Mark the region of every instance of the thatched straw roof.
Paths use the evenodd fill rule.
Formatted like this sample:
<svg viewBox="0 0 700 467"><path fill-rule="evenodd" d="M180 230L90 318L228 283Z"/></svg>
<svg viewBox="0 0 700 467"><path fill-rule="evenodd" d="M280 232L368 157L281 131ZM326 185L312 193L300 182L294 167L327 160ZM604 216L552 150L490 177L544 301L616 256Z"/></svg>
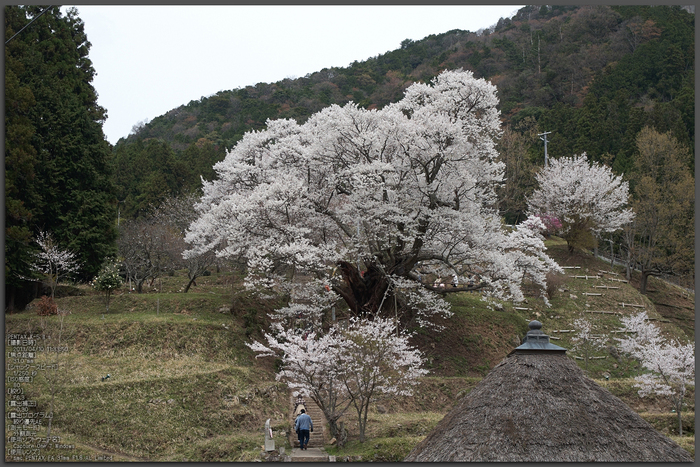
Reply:
<svg viewBox="0 0 700 467"><path fill-rule="evenodd" d="M657 431L619 399L584 375L581 369L560 348L537 352L526 342L503 360L466 396L441 420L432 432L410 452L404 461L431 462L495 461L508 462L586 462L599 461L646 462L693 461L692 456L674 442Z"/></svg>

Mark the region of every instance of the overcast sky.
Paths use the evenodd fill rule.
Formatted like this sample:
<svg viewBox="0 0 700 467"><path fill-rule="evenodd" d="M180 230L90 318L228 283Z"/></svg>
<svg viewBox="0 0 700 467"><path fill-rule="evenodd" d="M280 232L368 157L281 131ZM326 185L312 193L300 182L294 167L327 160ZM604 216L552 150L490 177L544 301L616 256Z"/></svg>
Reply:
<svg viewBox="0 0 700 467"><path fill-rule="evenodd" d="M386 6L286 6L278 5L256 6L90 6L78 5L77 9L92 47L89 56L97 73L92 84L98 93L98 104L107 109L108 118L103 127L107 139L113 144L129 134L134 125L142 121L149 121L179 106L216 93L262 82L271 83L287 78L299 77L330 67L346 67L356 60L362 61L398 48L404 39L419 40L431 34L439 34L454 29L475 31L495 25L500 17L512 17L522 5Z"/></svg>

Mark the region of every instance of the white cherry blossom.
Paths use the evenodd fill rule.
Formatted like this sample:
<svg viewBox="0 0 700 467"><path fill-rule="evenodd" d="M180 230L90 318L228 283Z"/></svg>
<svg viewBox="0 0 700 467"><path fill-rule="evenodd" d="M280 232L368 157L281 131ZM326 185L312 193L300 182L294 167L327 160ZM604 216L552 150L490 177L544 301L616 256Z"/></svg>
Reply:
<svg viewBox="0 0 700 467"><path fill-rule="evenodd" d="M191 224L186 237L193 255L212 250L222 257L244 257L248 264L248 283L255 287L305 290L296 302L303 307L315 295L327 293L325 285L346 302L353 316L394 313L394 302L403 310L404 325L438 324L449 312L437 295L467 289L438 290L417 281L419 268L459 276L463 285L467 275L479 275L482 292L504 299L522 300L521 283L526 276L542 287L547 270L558 268L546 255L543 243L527 227L511 233L505 231L495 206L495 188L503 179L503 164L497 161L495 143L501 133L495 86L467 71L445 71L428 84L410 85L403 100L379 110L366 110L354 104L330 106L313 115L302 126L291 120L268 121L266 130L247 133L215 168L219 179L204 183L198 219ZM313 286L297 287L299 274L317 279ZM392 299L394 291L414 291L413 295L403 294ZM406 304L416 304L419 296L422 304L413 312ZM395 277L404 278L401 287L394 287ZM408 286L405 281L412 281L424 291ZM436 306L422 306L433 300ZM319 310L310 306L310 314Z"/></svg>
<svg viewBox="0 0 700 467"><path fill-rule="evenodd" d="M635 216L631 208L625 207L629 200L628 182L622 180L622 176L615 176L609 167L594 162L590 163L585 153L579 156L551 159L548 166L535 175L539 186L528 199L528 210L531 215L542 215L553 216L561 221L562 225L560 234L567 240L571 249L579 234L588 233L597 237L602 232L613 232L630 223Z"/></svg>
<svg viewBox="0 0 700 467"><path fill-rule="evenodd" d="M672 404L677 414L679 426L679 432L682 436L682 425L681 412L687 386L694 386L695 374L694 342L683 343L676 339L668 340L662 336L659 328L648 321L647 312L642 312L635 315L622 318L623 330L631 333L624 338L619 339L621 350L638 360L648 372L636 377L636 387L640 388L638 393L643 397L652 393L666 396Z"/></svg>

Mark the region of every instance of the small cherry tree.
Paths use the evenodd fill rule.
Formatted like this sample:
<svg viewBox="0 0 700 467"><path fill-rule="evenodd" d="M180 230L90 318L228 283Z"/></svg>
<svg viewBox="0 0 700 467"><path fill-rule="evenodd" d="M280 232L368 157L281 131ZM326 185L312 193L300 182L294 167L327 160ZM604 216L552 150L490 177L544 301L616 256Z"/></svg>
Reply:
<svg viewBox="0 0 700 467"><path fill-rule="evenodd" d="M93 279L92 284L94 289L105 293L106 305L106 311L109 312L109 308L110 298L113 291L121 287L123 281L119 273L119 269L120 263L114 258L110 258L104 262L98 275Z"/></svg>
<svg viewBox="0 0 700 467"><path fill-rule="evenodd" d="M668 341L662 336L658 327L649 322L645 311L635 315L622 318L623 330L632 334L619 340L621 350L639 361L649 372L636 377L639 396L643 397L651 393L667 396L673 406L678 418L679 435L683 435L681 411L687 386L694 386L695 367L694 350L695 346L694 342L684 344L676 339Z"/></svg>
<svg viewBox="0 0 700 467"><path fill-rule="evenodd" d="M631 208L626 208L629 198L628 183L622 180L622 176L614 176L610 168L594 162L590 164L584 152L579 157L551 159L549 165L536 175L539 186L528 199L528 210L531 215L554 216L561 222L561 235L566 240L570 251L577 247L592 247L596 245L596 237L602 232L615 232L633 220L634 214Z"/></svg>
<svg viewBox="0 0 700 467"><path fill-rule="evenodd" d="M282 364L276 378L286 382L289 387L311 398L323 412L333 437L338 437L337 421L350 405L347 393L341 385L338 376L341 370L340 350L342 346L342 337L336 328L331 328L327 334L321 335L313 332L306 336L291 330L286 330L277 325L274 334L266 333L267 346L255 341L247 346L257 353L256 357L274 356L282 358Z"/></svg>
<svg viewBox="0 0 700 467"><path fill-rule="evenodd" d="M411 395L413 386L417 384L419 378L429 372L421 368L422 358L418 350L409 348L407 333L396 335L396 328L392 320L378 319L371 321L351 319L348 327L342 332L345 342L341 352L342 371L339 376L357 413L358 419L360 442L364 442L369 408L370 403L385 398L402 395Z"/></svg>
<svg viewBox="0 0 700 467"><path fill-rule="evenodd" d="M407 335L403 333L397 335L395 326L391 321L377 318L373 321L351 318L346 328L333 327L324 335L312 333L305 337L278 327L276 335L266 334L267 346L257 342L247 345L259 356L281 356L282 365L276 379L286 381L289 386L308 396L318 404L326 417L333 436L338 436L337 422L351 404L356 409L360 433L360 441L364 442L369 404L381 398L396 395L410 395L412 388L427 371L420 368L422 359L419 351L410 348Z"/></svg>
<svg viewBox="0 0 700 467"><path fill-rule="evenodd" d="M42 275L51 289L51 299L55 299L55 290L60 280L79 270L80 264L76 258L76 254L68 250L61 249L51 233L40 231L35 239L41 250L34 254L33 261L29 264L32 270Z"/></svg>
<svg viewBox="0 0 700 467"><path fill-rule="evenodd" d="M584 318L578 318L572 323L577 332L572 339L573 345L571 350L581 350L583 354L585 369L587 372L588 368L588 362L590 358L590 354L595 350L604 346L607 341L607 338L594 336L592 332L592 323L588 320Z"/></svg>

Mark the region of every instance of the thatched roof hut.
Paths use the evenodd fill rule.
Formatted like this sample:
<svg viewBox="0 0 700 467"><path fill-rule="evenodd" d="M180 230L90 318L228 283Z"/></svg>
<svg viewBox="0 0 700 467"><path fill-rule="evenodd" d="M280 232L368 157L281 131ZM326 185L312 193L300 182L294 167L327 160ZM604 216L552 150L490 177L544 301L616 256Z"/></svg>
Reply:
<svg viewBox="0 0 700 467"><path fill-rule="evenodd" d="M549 343L549 339L540 329L541 323L533 321L525 341L500 363L440 421L433 431L409 453L405 461L428 462L462 462L466 461L489 462L586 462L599 461L646 462L693 461L692 456L677 444L657 431L619 399L584 375L574 361L565 355L565 349Z"/></svg>

